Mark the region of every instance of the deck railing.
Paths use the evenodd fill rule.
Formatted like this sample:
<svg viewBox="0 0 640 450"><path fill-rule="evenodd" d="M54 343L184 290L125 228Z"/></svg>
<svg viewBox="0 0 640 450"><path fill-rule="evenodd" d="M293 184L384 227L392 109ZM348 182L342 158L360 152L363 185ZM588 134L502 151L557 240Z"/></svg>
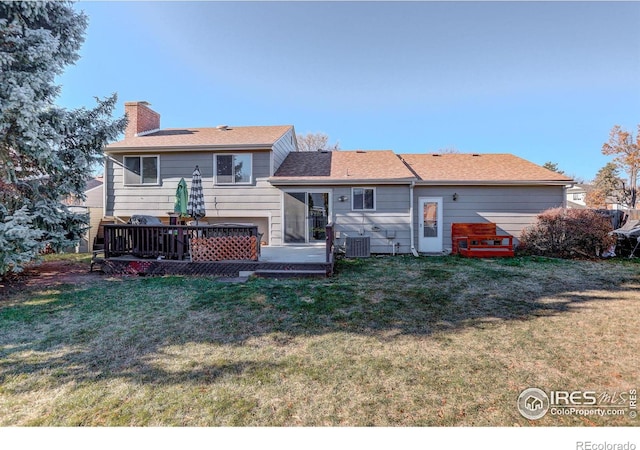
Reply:
<svg viewBox="0 0 640 450"><path fill-rule="evenodd" d="M105 258L128 255L136 257L181 260L188 258L190 254L190 243L193 238L206 238L247 236L256 238L258 255L260 242L257 226L249 225L205 225L195 226L173 225L134 225L110 224L104 225L105 243Z"/></svg>

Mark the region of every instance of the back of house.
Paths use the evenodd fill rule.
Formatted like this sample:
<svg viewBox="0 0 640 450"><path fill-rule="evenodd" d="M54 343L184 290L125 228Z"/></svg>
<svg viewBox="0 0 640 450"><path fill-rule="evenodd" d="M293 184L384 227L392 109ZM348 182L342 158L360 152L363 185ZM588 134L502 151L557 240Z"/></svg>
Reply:
<svg viewBox="0 0 640 450"><path fill-rule="evenodd" d="M365 240L370 253L446 253L451 250L451 224L459 222L494 222L501 232L518 237L522 229L532 223L540 211L565 204L565 190L571 179L509 154L396 154L390 150L372 150L300 152L297 148L295 130L292 125L262 126L219 126L208 128L161 128L159 114L146 102L127 102L125 108L129 121L124 139L107 146L105 164L105 216L125 223L131 216L140 214L158 217L165 223L170 223L178 184L183 177L190 191L193 170L197 165L201 174L206 213L201 223L249 223L257 225L264 246L304 246L325 245L325 226L333 222L339 245L351 238Z"/></svg>

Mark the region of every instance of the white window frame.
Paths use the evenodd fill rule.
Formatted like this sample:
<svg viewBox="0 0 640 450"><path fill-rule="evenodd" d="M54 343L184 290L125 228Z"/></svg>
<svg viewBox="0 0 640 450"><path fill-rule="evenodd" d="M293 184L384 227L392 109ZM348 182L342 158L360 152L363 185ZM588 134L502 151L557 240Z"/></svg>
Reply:
<svg viewBox="0 0 640 450"><path fill-rule="evenodd" d="M376 211L377 201L377 195L375 187L351 187L351 207L352 211ZM354 203L355 197L354 190L359 189L363 190L363 203L362 208L356 208ZM365 190L371 190L373 193L373 208L365 208L364 202L365 194Z"/></svg>
<svg viewBox="0 0 640 450"><path fill-rule="evenodd" d="M122 160L123 176L123 186L160 186L160 155L155 155L141 154L139 155L124 155ZM140 158L140 179L138 183L127 183L127 177L126 173L128 169L125 162L127 158ZM156 158L156 181L152 183L143 183L144 175L143 170L144 166L141 158Z"/></svg>
<svg viewBox="0 0 640 450"><path fill-rule="evenodd" d="M214 168L213 175L213 179L214 185L219 186L245 186L253 184L253 153L242 153L215 153L213 156L213 163ZM233 181L229 182L218 182L217 167L217 160L218 156L230 156L234 157L239 156L246 156L247 154L249 157L249 180L246 182L237 182ZM234 166L234 164L231 165Z"/></svg>

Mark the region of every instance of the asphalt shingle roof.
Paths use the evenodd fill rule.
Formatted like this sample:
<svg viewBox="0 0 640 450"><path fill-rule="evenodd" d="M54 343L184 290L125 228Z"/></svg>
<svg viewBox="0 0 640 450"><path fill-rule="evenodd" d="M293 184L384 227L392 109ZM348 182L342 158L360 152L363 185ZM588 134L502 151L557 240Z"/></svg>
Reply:
<svg viewBox="0 0 640 450"><path fill-rule="evenodd" d="M204 147L245 146L252 147L261 146L270 147L292 128L292 126L245 126L243 127L229 127L225 129L211 128L164 129L141 136L130 137L118 142L113 143L107 146L107 150L113 150L131 148L173 148L178 149L182 147Z"/></svg>
<svg viewBox="0 0 640 450"><path fill-rule="evenodd" d="M347 151L341 150L328 152L298 152L290 153L276 172L273 179L303 179L332 181L337 180L377 180L410 179L415 176L391 150L360 151Z"/></svg>
<svg viewBox="0 0 640 450"><path fill-rule="evenodd" d="M572 182L571 178L553 171L511 154L402 154L401 156L423 181L462 182L513 182L517 181L522 182Z"/></svg>
<svg viewBox="0 0 640 450"><path fill-rule="evenodd" d="M542 167L512 154L402 154L400 158L391 151L340 151L329 152L302 152L290 153L275 174L273 179L318 180L363 180L416 179L420 181L465 182L572 182L570 178Z"/></svg>

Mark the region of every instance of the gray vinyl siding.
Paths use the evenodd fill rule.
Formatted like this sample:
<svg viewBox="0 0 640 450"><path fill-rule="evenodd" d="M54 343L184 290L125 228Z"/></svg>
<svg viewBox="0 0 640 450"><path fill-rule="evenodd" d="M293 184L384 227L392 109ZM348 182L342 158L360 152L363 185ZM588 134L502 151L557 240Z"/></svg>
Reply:
<svg viewBox="0 0 640 450"><path fill-rule="evenodd" d="M273 146L273 172L268 175L272 176L282 163L286 157L290 152L295 152L297 148L296 145L296 141L295 132L292 127L288 132L279 139Z"/></svg>
<svg viewBox="0 0 640 450"><path fill-rule="evenodd" d="M444 187L432 186L415 187L414 194L414 207L416 211L414 224L416 248L418 248L418 222L420 217L419 204L419 197L443 197L443 249L450 251L451 247L451 223L475 223L492 222L497 224L498 234L508 234L518 238L523 229L534 223L537 215L544 210L555 207L563 206L565 194L563 186L448 186ZM457 193L457 201L453 201L453 193Z"/></svg>
<svg viewBox="0 0 640 450"><path fill-rule="evenodd" d="M193 152L188 154L182 153L160 153L160 184L145 186L125 186L123 182L122 155L114 155L108 160L106 177L108 189L106 215L127 218L134 214L145 214L164 218L174 209L175 193L179 180L184 177L190 192L192 174L196 164L200 167L207 214L203 220L237 222L240 218L244 222L256 222L264 235L263 240L277 245L276 241L270 242L272 229L280 224L280 191L269 184L266 180L270 172L270 152L254 152L252 163L252 185L236 185L214 186L214 152Z"/></svg>
<svg viewBox="0 0 640 450"><path fill-rule="evenodd" d="M252 181L255 186L256 180L260 178L266 178L271 176L270 169L270 152L253 152L252 171Z"/></svg>
<svg viewBox="0 0 640 450"><path fill-rule="evenodd" d="M387 186L360 185L352 187L376 187L376 211L351 211L352 186L339 186L333 187L333 218L339 238L338 244L343 245L346 237L369 236L371 240L371 253L392 253L394 244L399 243L396 253L410 253L410 227L409 186L405 185L397 186ZM339 200L341 196L346 196L347 200L343 202ZM395 238L388 239L391 234L395 234Z"/></svg>

